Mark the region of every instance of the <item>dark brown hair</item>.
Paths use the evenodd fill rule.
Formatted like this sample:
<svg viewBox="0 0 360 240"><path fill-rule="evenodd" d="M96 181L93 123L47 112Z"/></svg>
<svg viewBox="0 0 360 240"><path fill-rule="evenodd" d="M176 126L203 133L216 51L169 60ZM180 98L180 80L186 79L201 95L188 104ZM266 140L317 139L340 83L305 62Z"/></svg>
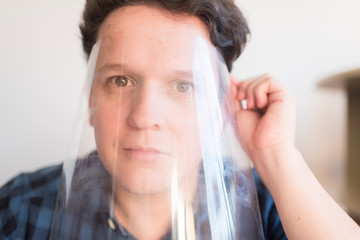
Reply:
<svg viewBox="0 0 360 240"><path fill-rule="evenodd" d="M106 17L113 11L121 7L132 5L144 5L158 7L167 10L172 13L177 14L187 14L199 17L205 24L209 31L210 39L216 48L221 52L229 71L232 69L232 64L240 55L245 46L250 31L245 19L233 0L87 0L83 14L83 21L80 26L83 48L88 58L92 48L96 41L99 30Z"/></svg>

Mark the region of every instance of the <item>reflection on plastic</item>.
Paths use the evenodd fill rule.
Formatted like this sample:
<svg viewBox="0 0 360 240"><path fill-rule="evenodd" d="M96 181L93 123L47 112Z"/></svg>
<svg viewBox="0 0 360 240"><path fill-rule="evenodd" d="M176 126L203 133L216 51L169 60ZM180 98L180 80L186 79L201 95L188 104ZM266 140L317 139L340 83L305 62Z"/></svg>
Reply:
<svg viewBox="0 0 360 240"><path fill-rule="evenodd" d="M83 96L79 106L78 122L73 145L65 164L52 225L50 239L141 239L145 236L155 236L159 239L263 239L263 234L254 181L249 161L237 140L233 126L234 118L229 76L225 65L215 48L198 35L185 42L174 36L152 36L154 40L142 41L144 35L152 33L142 29L130 39L121 32L113 32L98 42L93 48L89 62L89 68ZM166 39L160 43L157 38Z"/></svg>

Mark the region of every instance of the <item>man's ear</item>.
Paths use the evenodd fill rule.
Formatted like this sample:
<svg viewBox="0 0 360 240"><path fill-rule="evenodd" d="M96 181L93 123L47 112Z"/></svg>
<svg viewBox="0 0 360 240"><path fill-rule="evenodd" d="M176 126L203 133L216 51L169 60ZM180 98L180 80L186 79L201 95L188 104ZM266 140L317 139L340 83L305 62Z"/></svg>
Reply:
<svg viewBox="0 0 360 240"><path fill-rule="evenodd" d="M229 75L232 91L234 96L236 96L237 88L237 83L239 80L233 77L233 76L229 71Z"/></svg>
<svg viewBox="0 0 360 240"><path fill-rule="evenodd" d="M89 97L88 105L89 109L89 122L92 127L94 127L95 117L95 110L94 112L95 106L94 108L92 97L92 92Z"/></svg>
<svg viewBox="0 0 360 240"><path fill-rule="evenodd" d="M229 76L231 83L238 84L236 83L240 82L240 79L235 77L229 72Z"/></svg>

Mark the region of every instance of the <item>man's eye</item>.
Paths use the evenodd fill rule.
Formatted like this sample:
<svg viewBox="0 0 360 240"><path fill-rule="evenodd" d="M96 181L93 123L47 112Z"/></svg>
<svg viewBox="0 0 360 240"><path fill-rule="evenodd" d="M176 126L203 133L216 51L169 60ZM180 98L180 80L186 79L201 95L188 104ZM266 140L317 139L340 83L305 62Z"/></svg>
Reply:
<svg viewBox="0 0 360 240"><path fill-rule="evenodd" d="M126 76L116 76L109 79L116 85L114 86L121 87L132 86L133 84L130 79Z"/></svg>
<svg viewBox="0 0 360 240"><path fill-rule="evenodd" d="M191 83L187 82L179 82L177 83L176 84L176 90L181 93L185 93L191 91L193 87Z"/></svg>

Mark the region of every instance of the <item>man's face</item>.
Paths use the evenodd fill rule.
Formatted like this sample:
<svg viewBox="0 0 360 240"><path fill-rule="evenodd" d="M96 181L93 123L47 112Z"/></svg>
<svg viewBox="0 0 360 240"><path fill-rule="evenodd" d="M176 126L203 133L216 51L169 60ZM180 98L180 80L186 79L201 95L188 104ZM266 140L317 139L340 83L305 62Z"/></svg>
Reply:
<svg viewBox="0 0 360 240"><path fill-rule="evenodd" d="M143 6L122 7L107 17L100 29L98 39L101 40L90 101L91 112L90 123L94 127L97 149L104 166L115 179L118 186L130 192L140 194L151 194L169 190L173 173L177 174L180 182L185 180L194 181L201 162L201 151L194 91L193 72L194 39L200 37L208 40L207 29L198 18L187 16L174 16L165 11Z"/></svg>

